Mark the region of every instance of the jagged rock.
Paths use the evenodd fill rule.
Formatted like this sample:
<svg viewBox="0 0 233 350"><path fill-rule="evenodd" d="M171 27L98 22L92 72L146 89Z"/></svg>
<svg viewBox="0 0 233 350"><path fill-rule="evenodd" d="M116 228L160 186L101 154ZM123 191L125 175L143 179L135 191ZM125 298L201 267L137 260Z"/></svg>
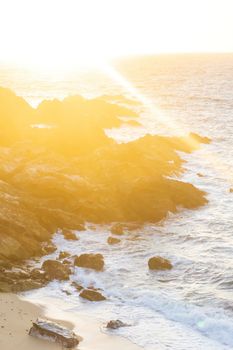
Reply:
<svg viewBox="0 0 233 350"><path fill-rule="evenodd" d="M75 348L79 343L81 339L72 331L54 322L49 321L42 319L37 319L36 322L33 322L33 325L29 331L29 335L40 338L45 338L43 339L49 340L49 339L54 342L61 343L62 347L69 348Z"/></svg>
<svg viewBox="0 0 233 350"><path fill-rule="evenodd" d="M21 280L16 282L12 285L12 292L21 292L30 290L35 289L37 289L43 287L46 283L42 281L25 280Z"/></svg>
<svg viewBox="0 0 233 350"><path fill-rule="evenodd" d="M76 266L93 269L98 271L102 271L104 266L104 259L102 254L83 254L81 255L76 257L74 261L74 263Z"/></svg>
<svg viewBox="0 0 233 350"><path fill-rule="evenodd" d="M120 320L112 320L108 322L106 327L110 329L117 329L123 327L129 326L129 325L125 323Z"/></svg>
<svg viewBox="0 0 233 350"><path fill-rule="evenodd" d="M42 268L46 273L46 274L50 280L56 279L61 280L68 280L71 272L70 268L66 265L64 265L60 262L55 260L47 260L42 264Z"/></svg>
<svg viewBox="0 0 233 350"><path fill-rule="evenodd" d="M173 266L172 266L171 262L167 259L157 256L149 259L148 263L149 269L156 270L168 270L172 269Z"/></svg>
<svg viewBox="0 0 233 350"><path fill-rule="evenodd" d="M182 172L183 161L177 151L190 152L198 148L202 142L207 143L211 140L192 133L187 137L166 137L147 135L127 143L118 143L106 135L105 129L121 125L120 116L137 116L137 113L116 103L110 103L100 98L87 100L79 96L68 97L61 101L44 101L35 109L8 89L0 88L0 127L1 131L0 146L0 260L13 263L50 253L55 248L44 248L44 242L50 242L52 234L62 228L73 230L85 229L83 222L102 223L124 223L113 225L113 234L123 234L123 227L128 229L125 223L135 222L157 222L166 217L169 212L175 212L181 207L192 209L207 203L204 192L190 184L182 181L172 180L172 176L179 176ZM55 128L31 128L32 121L36 124L46 123L55 125Z"/></svg>
<svg viewBox="0 0 233 350"><path fill-rule="evenodd" d="M70 257L70 253L63 251L62 250L59 254L58 260L59 258L59 260L64 259L68 257Z"/></svg>
<svg viewBox="0 0 233 350"><path fill-rule="evenodd" d="M62 233L63 233L64 238L68 240L78 240L78 238L74 232L70 230L66 229L63 229Z"/></svg>
<svg viewBox="0 0 233 350"><path fill-rule="evenodd" d="M124 229L122 225L123 224L118 223L116 224L114 224L111 228L111 230L110 228L112 234L119 235L123 235L124 233Z"/></svg>
<svg viewBox="0 0 233 350"><path fill-rule="evenodd" d="M43 254L45 254L43 255L50 254L56 251L57 248L52 244L46 244L46 245L42 247L43 251Z"/></svg>
<svg viewBox="0 0 233 350"><path fill-rule="evenodd" d="M99 292L95 290L89 289L84 289L84 291L83 289L79 295L81 295L79 296L90 301L102 301L107 299Z"/></svg>
<svg viewBox="0 0 233 350"><path fill-rule="evenodd" d="M84 287L83 287L76 282L74 281L70 284L73 284L71 285L75 287L77 291L80 291L84 289Z"/></svg>
<svg viewBox="0 0 233 350"><path fill-rule="evenodd" d="M31 278L37 280L46 280L46 272L44 270L37 268L36 268L32 270L30 274Z"/></svg>
<svg viewBox="0 0 233 350"><path fill-rule="evenodd" d="M114 237L110 237L112 236L108 237L107 243L111 245L117 244L120 243L120 239L118 239Z"/></svg>

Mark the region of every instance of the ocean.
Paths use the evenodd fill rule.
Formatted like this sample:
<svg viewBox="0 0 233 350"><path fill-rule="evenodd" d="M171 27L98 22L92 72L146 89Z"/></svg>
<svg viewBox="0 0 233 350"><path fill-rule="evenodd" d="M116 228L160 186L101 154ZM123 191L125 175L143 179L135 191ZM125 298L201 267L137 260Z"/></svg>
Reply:
<svg viewBox="0 0 233 350"><path fill-rule="evenodd" d="M25 298L48 306L52 301L62 309L81 316L86 314L104 324L111 319L121 319L133 326L119 329L115 332L147 350L195 350L229 350L233 347L233 195L230 191L233 184L233 54L198 54L194 55L172 55L140 57L131 57L112 62L106 70L94 71L35 72L18 68L0 67L0 86L9 87L35 107L42 99L61 98L71 94L79 94L89 97L110 94L131 97L141 102L132 106L141 112L142 128L125 126L118 130L109 130L108 134L124 142L148 133L166 135L180 135L185 133L194 132L211 138L212 142L191 154L181 154L186 161L184 165L185 171L181 178L207 192L208 204L195 210L181 210L177 213L169 215L167 219L157 225L147 224L142 228L128 234L118 246L107 246L106 241L110 231L108 226L87 224L87 230L77 233L80 239L76 242L68 241L58 232L54 234L53 240L58 249L55 253L41 259L38 264L50 257L57 257L61 250L76 254L87 252L96 252L104 254L106 266L104 272L96 272L76 267L71 279L85 286L92 286L102 289L107 301L100 303L91 303L80 299L76 290L67 282L53 282L41 289L24 293ZM153 255L160 255L170 260L174 266L173 270L156 272L148 270L147 261Z"/></svg>

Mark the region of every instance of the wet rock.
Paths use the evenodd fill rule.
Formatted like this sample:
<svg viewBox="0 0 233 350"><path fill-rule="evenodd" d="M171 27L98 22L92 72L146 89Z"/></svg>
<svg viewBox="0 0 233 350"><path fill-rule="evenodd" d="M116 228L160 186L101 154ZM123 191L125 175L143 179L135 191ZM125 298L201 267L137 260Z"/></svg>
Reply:
<svg viewBox="0 0 233 350"><path fill-rule="evenodd" d="M75 287L77 291L80 291L84 289L84 287L83 287L79 284L76 282L74 281L70 284L73 284L71 285Z"/></svg>
<svg viewBox="0 0 233 350"><path fill-rule="evenodd" d="M79 224L75 226L76 230L79 231L85 231L86 229L84 224Z"/></svg>
<svg viewBox="0 0 233 350"><path fill-rule="evenodd" d="M66 229L63 229L62 233L63 233L64 238L68 240L78 240L78 238L74 232L70 230Z"/></svg>
<svg viewBox="0 0 233 350"><path fill-rule="evenodd" d="M74 263L76 266L93 269L97 271L102 271L104 266L104 259L102 254L83 254L81 255L76 257L74 261Z"/></svg>
<svg viewBox="0 0 233 350"><path fill-rule="evenodd" d="M62 292L69 296L70 295L71 295L73 294L69 291L65 289L62 289Z"/></svg>
<svg viewBox="0 0 233 350"><path fill-rule="evenodd" d="M205 176L201 173L197 173L197 176L199 177L203 177Z"/></svg>
<svg viewBox="0 0 233 350"><path fill-rule="evenodd" d="M233 193L233 188L230 188L229 192L232 193Z"/></svg>
<svg viewBox="0 0 233 350"><path fill-rule="evenodd" d="M56 251L57 247L56 249L55 245L51 244L47 244L42 247L43 251L43 253L44 255L49 254L50 254Z"/></svg>
<svg viewBox="0 0 233 350"><path fill-rule="evenodd" d="M112 236L108 237L107 243L110 245L112 245L120 243L120 239L118 239L114 237L110 237Z"/></svg>
<svg viewBox="0 0 233 350"><path fill-rule="evenodd" d="M69 348L75 348L79 343L81 339L72 331L56 323L42 319L37 319L33 324L33 325L29 331L29 335L35 337L42 338L56 342L62 345L62 347Z"/></svg>
<svg viewBox="0 0 233 350"><path fill-rule="evenodd" d="M106 327L110 329L117 329L123 327L129 326L129 325L125 323L120 320L112 320L108 322Z"/></svg>
<svg viewBox="0 0 233 350"><path fill-rule="evenodd" d="M65 259L62 261L62 264L66 265L70 265L71 267L72 263L71 260Z"/></svg>
<svg viewBox="0 0 233 350"><path fill-rule="evenodd" d="M157 256L149 259L148 263L149 269L154 270L168 270L172 269L173 266L172 266L171 262L167 259Z"/></svg>
<svg viewBox="0 0 233 350"><path fill-rule="evenodd" d="M116 224L114 224L111 228L111 230L110 228L112 234L119 235L123 235L124 233L124 229L122 224L118 223Z"/></svg>
<svg viewBox="0 0 233 350"><path fill-rule="evenodd" d="M56 279L61 280L68 280L71 272L70 268L66 265L64 265L60 262L55 260L47 260L42 264L42 268L46 273L46 274L50 280Z"/></svg>
<svg viewBox="0 0 233 350"><path fill-rule="evenodd" d="M25 280L21 280L12 285L12 292L21 292L36 289L43 287L43 286L47 283L43 281Z"/></svg>
<svg viewBox="0 0 233 350"><path fill-rule="evenodd" d="M59 254L58 260L59 258L59 260L64 259L68 257L70 257L70 253L63 251L62 250Z"/></svg>
<svg viewBox="0 0 233 350"><path fill-rule="evenodd" d="M46 280L46 272L44 270L37 268L36 268L32 270L30 274L31 278L37 280Z"/></svg>
<svg viewBox="0 0 233 350"><path fill-rule="evenodd" d="M79 295L81 295L79 296L90 301L102 301L107 299L99 292L95 290L89 289L84 289L84 291L83 289Z"/></svg>

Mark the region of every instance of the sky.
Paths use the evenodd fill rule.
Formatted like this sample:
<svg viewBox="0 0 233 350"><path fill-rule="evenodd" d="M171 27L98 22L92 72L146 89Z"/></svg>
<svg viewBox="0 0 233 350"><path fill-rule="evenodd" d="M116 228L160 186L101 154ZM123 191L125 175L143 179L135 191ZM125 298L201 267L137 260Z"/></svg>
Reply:
<svg viewBox="0 0 233 350"><path fill-rule="evenodd" d="M84 63L93 63L105 59L117 56L137 54L147 54L189 52L233 52L233 0L0 0L0 61L51 66Z"/></svg>

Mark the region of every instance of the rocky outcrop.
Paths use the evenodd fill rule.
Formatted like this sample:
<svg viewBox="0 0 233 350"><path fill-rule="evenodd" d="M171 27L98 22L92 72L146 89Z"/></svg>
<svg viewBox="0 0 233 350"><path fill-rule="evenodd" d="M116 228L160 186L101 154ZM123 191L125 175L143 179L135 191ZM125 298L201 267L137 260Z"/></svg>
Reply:
<svg viewBox="0 0 233 350"><path fill-rule="evenodd" d="M112 222L125 223L113 225L112 232L116 235L121 235L130 223L139 224L146 222L157 222L165 218L169 212L175 212L181 207L192 209L207 203L204 192L188 183L170 179L181 174L183 161L177 152L190 152L199 148L201 143L208 143L209 139L193 134L183 137L164 137L147 135L131 142L119 144L105 134L105 129L120 126L122 121L118 117L137 117L137 113L132 109L102 98L87 100L79 96L68 97L62 101L44 101L35 109L22 99L7 89L0 88L0 261L16 263L32 257L48 254L54 248L48 244L54 232L63 230L85 230L84 222L103 223L111 224ZM35 128L35 124L48 123L50 128ZM103 262L96 265L98 270L103 268ZM70 231L68 239L75 238Z"/></svg>
<svg viewBox="0 0 233 350"><path fill-rule="evenodd" d="M90 301L103 301L107 299L99 292L95 290L89 289L84 289L84 291L83 289L79 295L81 295L79 296Z"/></svg>
<svg viewBox="0 0 233 350"><path fill-rule="evenodd" d="M60 280L68 280L71 273L71 271L69 267L56 260L47 260L42 264L42 268L45 272L48 279L51 280L55 279Z"/></svg>
<svg viewBox="0 0 233 350"><path fill-rule="evenodd" d="M102 254L83 254L81 255L76 257L74 261L74 265L85 268L93 269L97 271L102 271L104 267L104 259Z"/></svg>
<svg viewBox="0 0 233 350"><path fill-rule="evenodd" d="M150 258L148 262L149 269L154 270L168 270L172 269L173 266L172 266L171 262L167 259L157 256Z"/></svg>

